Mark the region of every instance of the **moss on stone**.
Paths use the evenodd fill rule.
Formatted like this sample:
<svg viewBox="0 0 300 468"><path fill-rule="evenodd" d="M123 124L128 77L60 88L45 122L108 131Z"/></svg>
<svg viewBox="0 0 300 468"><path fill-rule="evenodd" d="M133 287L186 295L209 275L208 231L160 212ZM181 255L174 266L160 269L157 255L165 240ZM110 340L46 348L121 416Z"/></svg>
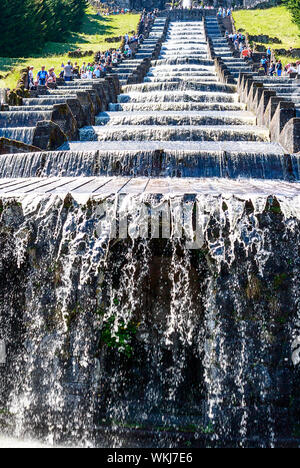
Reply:
<svg viewBox="0 0 300 468"><path fill-rule="evenodd" d="M262 287L261 282L255 275L251 275L248 281L248 283L246 289L246 295L249 300L255 300L253 301L260 299L262 291Z"/></svg>

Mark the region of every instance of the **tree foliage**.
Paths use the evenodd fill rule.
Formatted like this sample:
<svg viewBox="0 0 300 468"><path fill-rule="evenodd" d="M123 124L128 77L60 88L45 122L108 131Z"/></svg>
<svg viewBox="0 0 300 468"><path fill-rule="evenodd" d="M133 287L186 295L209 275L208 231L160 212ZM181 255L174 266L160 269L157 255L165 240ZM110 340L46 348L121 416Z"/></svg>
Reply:
<svg viewBox="0 0 300 468"><path fill-rule="evenodd" d="M1 56L8 57L12 57L25 56L30 53L39 51L46 42L64 42L66 38L71 32L75 32L79 30L87 3L85 0L0 0L0 52Z"/></svg>
<svg viewBox="0 0 300 468"><path fill-rule="evenodd" d="M296 24L300 27L300 0L285 0L284 2L287 7L290 11Z"/></svg>

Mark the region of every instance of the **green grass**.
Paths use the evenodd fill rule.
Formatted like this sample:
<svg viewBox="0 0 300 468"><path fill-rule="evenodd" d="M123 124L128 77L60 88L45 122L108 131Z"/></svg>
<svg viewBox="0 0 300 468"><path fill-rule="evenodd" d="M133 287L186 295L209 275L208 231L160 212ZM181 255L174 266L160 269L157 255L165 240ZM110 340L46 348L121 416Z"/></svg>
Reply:
<svg viewBox="0 0 300 468"><path fill-rule="evenodd" d="M264 34L272 37L276 37L282 41L282 44L262 44L267 47L269 46L273 49L279 49L300 48L300 29L292 20L292 16L285 6L280 6L267 9L243 10L233 12L233 16L237 30L241 29L250 34L251 35L259 35ZM297 60L285 56L277 58L281 58L284 64Z"/></svg>
<svg viewBox="0 0 300 468"><path fill-rule="evenodd" d="M102 17L97 16L95 11L90 5L86 11L80 33L75 33L70 36L68 42L64 43L47 43L39 54L21 58L0 58L0 87L14 88L19 78L21 69L30 65L34 66L34 74L40 70L41 65L45 65L47 69L54 65L57 76L61 69L61 64L67 62L68 58L68 52L73 51L79 48L84 51L93 51L93 54L81 59L72 59L72 61L79 63L93 61L94 53L100 50L105 50L109 48L118 48L121 42L106 43L104 38L115 36L122 36L126 33L136 29L140 16L139 14L131 14Z"/></svg>

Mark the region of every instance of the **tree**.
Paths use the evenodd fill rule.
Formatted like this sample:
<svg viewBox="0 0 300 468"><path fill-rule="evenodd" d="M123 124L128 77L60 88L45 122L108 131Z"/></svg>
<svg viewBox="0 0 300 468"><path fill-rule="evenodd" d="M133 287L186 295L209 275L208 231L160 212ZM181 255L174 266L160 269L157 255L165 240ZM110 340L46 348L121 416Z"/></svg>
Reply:
<svg viewBox="0 0 300 468"><path fill-rule="evenodd" d="M284 2L291 13L293 17L294 22L300 27L300 0L285 0Z"/></svg>
<svg viewBox="0 0 300 468"><path fill-rule="evenodd" d="M86 0L1 0L0 31L0 48L2 56L11 57L25 56L40 50L46 42L61 42L65 41L72 31L79 31L87 4Z"/></svg>
<svg viewBox="0 0 300 468"><path fill-rule="evenodd" d="M20 43L20 38L26 38L27 27L24 21L27 9L27 1L21 0L15 0L12 2L9 0L2 0L0 20L0 28L1 32L0 39L0 45L1 55L10 57L14 56L17 51L19 56L24 48L23 43Z"/></svg>

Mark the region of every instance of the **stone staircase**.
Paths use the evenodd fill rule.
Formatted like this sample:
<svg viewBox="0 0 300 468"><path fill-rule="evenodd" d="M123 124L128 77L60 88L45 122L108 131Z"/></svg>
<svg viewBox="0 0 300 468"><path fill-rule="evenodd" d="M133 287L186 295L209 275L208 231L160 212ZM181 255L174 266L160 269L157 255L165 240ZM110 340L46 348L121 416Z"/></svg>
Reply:
<svg viewBox="0 0 300 468"><path fill-rule="evenodd" d="M246 105L240 102L236 84L221 83L216 72L214 61L209 58L210 48L205 39L207 35L214 45L214 50L219 52L227 60L231 57L221 36L215 18L207 18L205 24L201 21L171 23L157 59L153 60L143 83L123 84L122 92L108 103L108 110L99 109L92 123L79 129L79 139L71 139L61 147L60 151L45 153L35 153L31 156L21 155L3 156L0 174L4 177L50 177L49 181L30 183L29 190L51 190L61 186L63 192L75 191L77 182L71 177L99 177L99 188L109 189L112 185L103 183L103 177L114 177L116 190L128 190L132 187L153 187L154 182L148 177L181 177L176 183L178 188L186 189L185 177L192 179L204 177L278 179L292 181L300 179L296 155L286 155L283 148L270 140L269 130L263 125L258 125L255 113L246 110ZM59 90L51 90L47 95L36 98L41 108L52 99L60 99L59 95L75 97L81 88L93 91L92 85L72 83ZM167 19L159 18L152 32L161 39ZM88 191L90 186L79 179L78 184ZM33 101L29 99L24 106L32 108ZM133 181L132 177L145 179ZM161 188L161 183L156 181L157 186ZM92 184L98 185L96 178ZM98 104L94 97L93 105Z"/></svg>
<svg viewBox="0 0 300 468"><path fill-rule="evenodd" d="M116 102L117 96L120 92L120 84L125 84L141 66L149 61L151 57L156 57L163 35L166 18L157 20L144 42L140 45L134 58L123 61L108 75L104 79L82 80L77 79L67 83L60 79L57 80L57 84L50 87L38 86L36 91L31 91L31 98L24 98L21 106L3 106L4 111L0 112L0 137L1 141L5 140L5 147L8 152L33 151L32 147L43 150L53 150L59 147L64 141L76 139L78 135L78 129L86 125L93 124L98 113L107 109L109 104ZM0 147L0 152L5 154L4 150Z"/></svg>

